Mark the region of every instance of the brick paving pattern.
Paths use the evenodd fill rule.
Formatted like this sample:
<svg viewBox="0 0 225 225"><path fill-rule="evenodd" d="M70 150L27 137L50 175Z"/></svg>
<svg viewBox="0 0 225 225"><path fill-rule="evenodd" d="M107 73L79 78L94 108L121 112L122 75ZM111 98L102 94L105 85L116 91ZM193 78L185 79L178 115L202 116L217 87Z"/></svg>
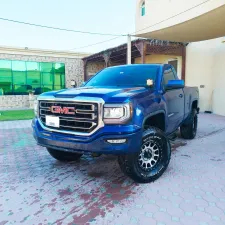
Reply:
<svg viewBox="0 0 225 225"><path fill-rule="evenodd" d="M32 136L31 121L0 122L0 225L9 224L69 224L74 225L78 224L119 225L137 224L148 225L225 225L225 117L201 114L199 120L199 129L198 136L195 140L189 141L178 139L173 145L172 159L168 169L162 177L154 183L146 184L137 184L123 175L118 166L115 156L104 156L94 159L85 155L79 162L65 163L58 162L49 156L46 150L36 144Z"/></svg>

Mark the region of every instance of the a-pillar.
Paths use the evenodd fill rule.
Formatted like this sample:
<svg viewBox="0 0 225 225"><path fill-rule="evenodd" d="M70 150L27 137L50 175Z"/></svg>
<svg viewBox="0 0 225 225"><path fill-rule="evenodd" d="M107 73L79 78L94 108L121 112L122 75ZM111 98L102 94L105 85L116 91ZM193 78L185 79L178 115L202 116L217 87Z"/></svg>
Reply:
<svg viewBox="0 0 225 225"><path fill-rule="evenodd" d="M145 64L146 60L146 52L147 46L146 42L142 41L141 42L135 43L136 48L137 48L140 53L141 57L141 63L144 64Z"/></svg>

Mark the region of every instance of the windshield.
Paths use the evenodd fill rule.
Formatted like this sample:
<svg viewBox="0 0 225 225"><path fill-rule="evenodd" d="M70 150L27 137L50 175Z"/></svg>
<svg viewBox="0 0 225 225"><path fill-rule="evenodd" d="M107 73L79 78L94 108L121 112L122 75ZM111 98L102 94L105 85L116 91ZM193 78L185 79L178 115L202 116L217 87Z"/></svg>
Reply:
<svg viewBox="0 0 225 225"><path fill-rule="evenodd" d="M141 65L137 66L128 66L110 67L105 69L101 71L88 82L85 86L104 86L113 87L126 86L145 87L147 83L147 80L150 79L154 81L154 84L159 70L159 66L155 65L145 65L139 66Z"/></svg>

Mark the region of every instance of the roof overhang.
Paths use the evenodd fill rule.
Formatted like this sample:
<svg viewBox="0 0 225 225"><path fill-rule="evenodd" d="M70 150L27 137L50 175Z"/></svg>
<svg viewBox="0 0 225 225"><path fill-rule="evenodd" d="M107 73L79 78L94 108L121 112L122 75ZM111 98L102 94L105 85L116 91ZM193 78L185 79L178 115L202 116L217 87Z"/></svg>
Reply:
<svg viewBox="0 0 225 225"><path fill-rule="evenodd" d="M55 57L74 58L81 58L86 57L90 55L90 53L76 52L69 51L65 51L41 49L37 49L29 48L25 47L25 48L14 47L4 46L0 46L0 53L10 54L23 55L34 56L32 55L41 56Z"/></svg>
<svg viewBox="0 0 225 225"><path fill-rule="evenodd" d="M138 46L140 43L144 43L146 46L146 54L156 54L173 55L182 56L182 51L185 46L189 44L187 43L166 41L154 39L137 39L132 41L131 45L132 49L131 48L132 54L132 58L136 58L141 56L139 51ZM108 56L112 62L117 61L115 62L126 63L127 53L127 43L116 47L107 49L103 51L99 52L83 58L84 61L94 62L98 61L99 63L100 61L104 62L104 56Z"/></svg>
<svg viewBox="0 0 225 225"><path fill-rule="evenodd" d="M225 36L225 4L213 10L194 18L178 24L162 29L151 31L146 32L142 31L142 33L137 33L136 36L147 38L152 38L156 39L172 41L181 42L194 42L212 39L221 37Z"/></svg>

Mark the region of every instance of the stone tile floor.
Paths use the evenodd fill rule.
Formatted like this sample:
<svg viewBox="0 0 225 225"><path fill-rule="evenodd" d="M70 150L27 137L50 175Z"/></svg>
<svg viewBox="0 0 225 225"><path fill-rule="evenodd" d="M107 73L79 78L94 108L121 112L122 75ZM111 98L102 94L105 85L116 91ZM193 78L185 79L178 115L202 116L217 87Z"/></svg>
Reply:
<svg viewBox="0 0 225 225"><path fill-rule="evenodd" d="M153 183L143 185L137 184L124 176L118 167L116 157L110 156L105 156L98 158L83 157L80 162L66 163L60 163L50 157L44 148L37 146L32 136L32 131L30 125L31 121L0 122L0 225L9 224L80 224L100 224L126 225L130 224L155 225L225 225L225 117L202 114L199 117L199 129L198 136L195 140L189 141L178 139L173 145L172 159L168 169L160 179Z"/></svg>

